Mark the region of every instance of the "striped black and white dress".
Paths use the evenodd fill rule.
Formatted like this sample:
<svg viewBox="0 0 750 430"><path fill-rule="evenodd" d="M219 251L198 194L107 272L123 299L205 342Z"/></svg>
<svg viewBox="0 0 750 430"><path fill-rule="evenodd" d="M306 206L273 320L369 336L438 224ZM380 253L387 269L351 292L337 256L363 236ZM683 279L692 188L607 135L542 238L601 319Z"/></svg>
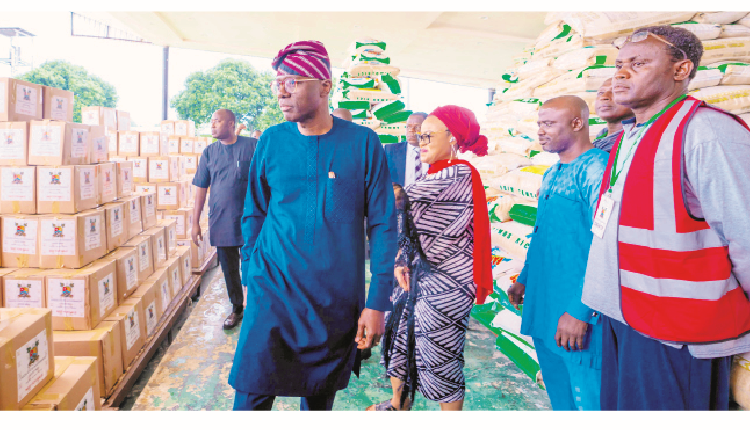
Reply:
<svg viewBox="0 0 750 430"><path fill-rule="evenodd" d="M415 319L417 390L428 399L442 403L449 403L463 399L465 392L465 380L463 375L465 334L477 287L473 279L473 205L471 179L471 169L465 165L453 165L433 174L426 175L423 179L406 188L410 204L409 214L415 226L420 244L430 267L430 272L418 280L418 292L414 309ZM386 375L405 380L407 371L406 323L409 312L405 310L401 316L398 330L390 354L390 360ZM395 286L392 301L396 302L405 291Z"/></svg>

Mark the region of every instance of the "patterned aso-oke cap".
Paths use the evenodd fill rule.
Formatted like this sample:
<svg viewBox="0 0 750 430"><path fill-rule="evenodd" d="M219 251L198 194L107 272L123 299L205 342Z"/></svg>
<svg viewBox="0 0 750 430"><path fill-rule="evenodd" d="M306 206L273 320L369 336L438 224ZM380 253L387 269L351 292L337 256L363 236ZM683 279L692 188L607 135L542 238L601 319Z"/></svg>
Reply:
<svg viewBox="0 0 750 430"><path fill-rule="evenodd" d="M289 74L319 79L331 79L331 69L330 62L327 51L323 44L317 41L300 41L290 44L282 49L273 60L272 65L273 69L277 71L277 75Z"/></svg>

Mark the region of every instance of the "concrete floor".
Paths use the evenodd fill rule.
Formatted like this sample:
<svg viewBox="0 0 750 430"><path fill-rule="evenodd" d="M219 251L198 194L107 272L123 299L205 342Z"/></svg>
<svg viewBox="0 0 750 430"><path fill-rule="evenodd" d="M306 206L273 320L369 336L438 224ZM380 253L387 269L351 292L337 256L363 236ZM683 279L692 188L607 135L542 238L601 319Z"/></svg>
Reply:
<svg viewBox="0 0 750 430"><path fill-rule="evenodd" d="M230 309L223 277L218 267L209 271L204 277L199 301L192 303L182 320L173 329L173 341L162 345L135 386L130 396L120 408L125 410L231 410L235 392L227 382L239 333L239 327L226 333L221 326ZM467 389L464 410L550 410L550 403L547 394L507 358L495 348L495 335L472 318L467 335L465 354L465 370ZM373 351L373 357L364 362L360 379L352 375L348 388L339 392L333 410L363 410L368 406L390 397L390 384L378 362L380 352L377 346ZM273 410L299 410L299 398L277 398ZM413 410L439 410L439 404L426 400L418 392Z"/></svg>

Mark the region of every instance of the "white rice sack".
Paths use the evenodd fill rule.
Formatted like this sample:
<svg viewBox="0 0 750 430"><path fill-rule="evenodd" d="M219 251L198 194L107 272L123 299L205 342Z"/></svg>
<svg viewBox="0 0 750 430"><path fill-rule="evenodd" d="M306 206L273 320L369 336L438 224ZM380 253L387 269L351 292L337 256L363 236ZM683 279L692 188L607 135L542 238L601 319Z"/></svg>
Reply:
<svg viewBox="0 0 750 430"><path fill-rule="evenodd" d="M531 160L527 157L511 153L496 153L498 154L485 156L480 158L480 161L474 164L476 169L482 173L482 169L485 169L489 172L493 167L491 166L501 166L505 168L506 172L518 169L518 168L531 165Z"/></svg>
<svg viewBox="0 0 750 430"><path fill-rule="evenodd" d="M402 136L406 135L406 123L397 123L389 124L380 122L381 123L378 129L378 134L383 134L395 136Z"/></svg>
<svg viewBox="0 0 750 430"><path fill-rule="evenodd" d="M557 69L567 71L584 69L593 65L609 65L614 66L618 53L618 49L610 45L600 45L577 49L566 53L558 57L553 63L553 67Z"/></svg>
<svg viewBox="0 0 750 430"><path fill-rule="evenodd" d="M387 45L384 41L378 40L371 37L363 37L357 39L351 43L348 49L349 56L356 56L361 49L366 49L372 47L376 47L382 50L385 50Z"/></svg>
<svg viewBox="0 0 750 430"><path fill-rule="evenodd" d="M488 188L485 188L485 194L488 199L491 197L497 196L503 194L501 191L490 187L486 187Z"/></svg>
<svg viewBox="0 0 750 430"><path fill-rule="evenodd" d="M508 129L514 136L518 135L533 136L538 136L538 128L537 119L532 120L524 121L515 121L514 128ZM533 146L528 149L533 150Z"/></svg>
<svg viewBox="0 0 750 430"><path fill-rule="evenodd" d="M518 83L511 86L508 91L500 95L496 95L496 98L503 101L510 101L516 99L524 99L533 98L533 95L535 88L550 82L564 74L566 72L550 67L543 70L532 77L522 80Z"/></svg>
<svg viewBox="0 0 750 430"><path fill-rule="evenodd" d="M537 51L536 55L540 57L558 57L568 52L590 46L597 44L589 38L585 38L577 33L571 33L571 34L563 38L552 41L548 45Z"/></svg>
<svg viewBox="0 0 750 430"><path fill-rule="evenodd" d="M524 99L514 99L507 103L507 111L517 120L521 121L528 120L532 120L536 121L539 109L542 104L540 100L533 98L526 98Z"/></svg>
<svg viewBox="0 0 750 430"><path fill-rule="evenodd" d="M531 235L533 231L533 227L513 221L499 223L491 223L491 242L493 247L498 246L504 249L517 258L525 259L531 239Z"/></svg>
<svg viewBox="0 0 750 430"><path fill-rule="evenodd" d="M517 72L519 79L526 79L533 76L538 73L551 66L552 59L548 58L541 58L539 59L533 59L518 67Z"/></svg>
<svg viewBox="0 0 750 430"><path fill-rule="evenodd" d="M487 206L490 223L502 223L510 221L509 211L516 203L519 198L513 195L500 192L500 193L493 196L487 196ZM498 245L493 245L494 246L500 246Z"/></svg>
<svg viewBox="0 0 750 430"><path fill-rule="evenodd" d="M536 140L524 135L519 136L509 137L493 140L493 145L495 145L495 150L519 155L520 156L527 156Z"/></svg>
<svg viewBox="0 0 750 430"><path fill-rule="evenodd" d="M572 28L560 20L557 20L553 23L552 23L537 36L534 48L536 52L544 47L554 40L568 36L572 32Z"/></svg>
<svg viewBox="0 0 750 430"><path fill-rule="evenodd" d="M710 66L699 66L696 72L696 76L689 83L688 91L691 91L706 87L709 87L719 85L724 75L718 68Z"/></svg>
<svg viewBox="0 0 750 430"><path fill-rule="evenodd" d="M545 151L542 151L530 158L532 165L540 166L538 165L547 166L551 166L559 162L559 154Z"/></svg>
<svg viewBox="0 0 750 430"><path fill-rule="evenodd" d="M742 114L738 116L745 121L749 126L750 124L750 113L745 113L747 114Z"/></svg>
<svg viewBox="0 0 750 430"><path fill-rule="evenodd" d="M720 25L716 24L704 24L698 23L694 21L689 21L689 22L678 24L672 26L683 28L691 32L697 36L701 41L706 40L716 39L721 35L722 29Z"/></svg>
<svg viewBox="0 0 750 430"><path fill-rule="evenodd" d="M721 61L737 60L738 61L750 61L750 38L736 38L732 39L723 39L703 41L703 54L700 65L706 65Z"/></svg>
<svg viewBox="0 0 750 430"><path fill-rule="evenodd" d="M656 25L665 25L690 20L694 12L562 12L555 15L572 27L575 32L603 43L611 42L619 36L629 34L635 29L642 27Z"/></svg>
<svg viewBox="0 0 750 430"><path fill-rule="evenodd" d="M371 103L377 103L394 101L400 99L399 95L381 91L378 89L354 89L356 90L343 91L341 95L343 100L358 101L367 101Z"/></svg>
<svg viewBox="0 0 750 430"><path fill-rule="evenodd" d="M744 18L749 12L698 12L691 20L701 23L712 24L729 24Z"/></svg>
<svg viewBox="0 0 750 430"><path fill-rule="evenodd" d="M400 72L400 69L391 65L384 65L377 63L365 62L361 63L352 64L347 72L350 78L373 77L381 76L387 74L393 77L397 77Z"/></svg>
<svg viewBox="0 0 750 430"><path fill-rule="evenodd" d="M719 85L721 86L703 88L691 93L692 96L707 103L723 109L734 114L741 114L750 112L750 85L743 85L729 86Z"/></svg>
<svg viewBox="0 0 750 430"><path fill-rule="evenodd" d="M541 186L544 172L550 167L546 165L538 165L536 166L527 166L510 172L485 184L502 191L522 198L535 200L538 199L538 192Z"/></svg>
<svg viewBox="0 0 750 430"><path fill-rule="evenodd" d="M527 341L531 341L531 337L520 333L522 318L515 313L507 309L503 309L496 314L491 323L493 327L502 329L519 337Z"/></svg>
<svg viewBox="0 0 750 430"><path fill-rule="evenodd" d="M612 78L615 73L615 68L610 66L592 66L582 70L571 71L547 84L537 87L534 92L534 97L543 100L547 100L562 95L579 92L593 91L597 91L606 80Z"/></svg>
<svg viewBox="0 0 750 430"><path fill-rule="evenodd" d="M748 27L750 27L750 13L748 13L745 17L737 21L736 24L741 25Z"/></svg>
<svg viewBox="0 0 750 430"><path fill-rule="evenodd" d="M750 63L726 63L717 66L718 70L723 71L723 77L720 84L723 85L750 85Z"/></svg>
<svg viewBox="0 0 750 430"><path fill-rule="evenodd" d="M381 123L379 120L365 119L356 119L352 121L358 124L369 128L373 130L378 130L380 127Z"/></svg>
<svg viewBox="0 0 750 430"><path fill-rule="evenodd" d="M733 25L722 25L721 27L722 31L718 38L745 38L750 37L750 28L743 25Z"/></svg>

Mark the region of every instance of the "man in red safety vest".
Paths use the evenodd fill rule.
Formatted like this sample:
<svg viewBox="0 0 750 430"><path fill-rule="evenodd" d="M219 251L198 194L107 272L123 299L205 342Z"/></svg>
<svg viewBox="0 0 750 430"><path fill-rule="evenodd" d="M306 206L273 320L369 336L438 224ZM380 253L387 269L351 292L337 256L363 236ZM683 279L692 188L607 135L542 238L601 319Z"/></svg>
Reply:
<svg viewBox="0 0 750 430"><path fill-rule="evenodd" d="M729 403L729 377L732 354L750 352L750 219L750 131L742 119L686 95L689 82L694 77L703 53L701 41L692 33L679 27L657 26L638 29L621 43L612 85L615 103L632 109L636 118L624 122L624 131L612 149L602 184L581 302L603 314L601 409L606 410L691 410L728 409Z"/></svg>

